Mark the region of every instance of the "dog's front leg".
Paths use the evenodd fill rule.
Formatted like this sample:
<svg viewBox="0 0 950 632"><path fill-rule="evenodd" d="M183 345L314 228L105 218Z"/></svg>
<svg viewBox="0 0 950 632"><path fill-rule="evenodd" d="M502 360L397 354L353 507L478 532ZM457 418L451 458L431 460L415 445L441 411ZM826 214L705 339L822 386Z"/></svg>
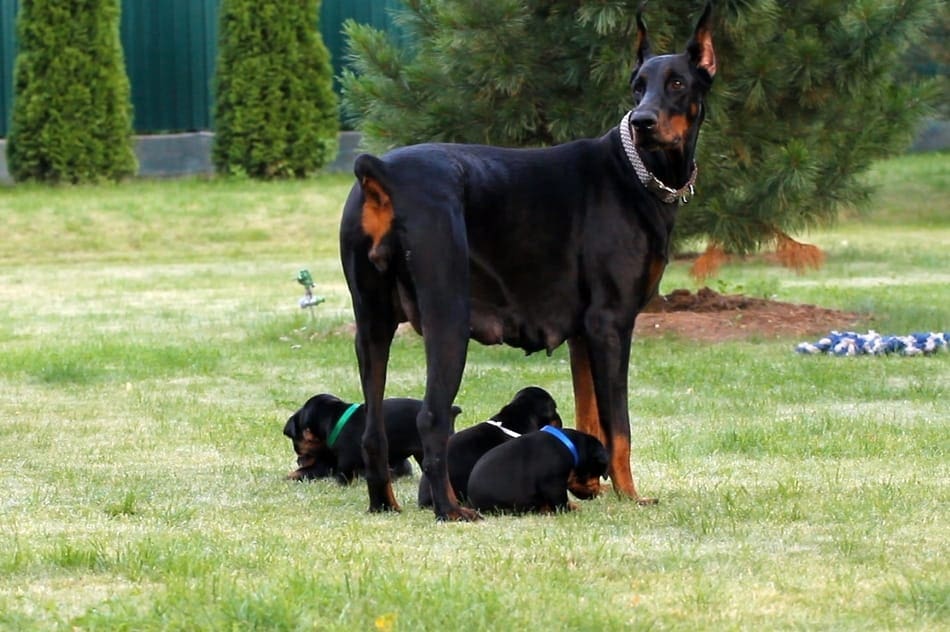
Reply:
<svg viewBox="0 0 950 632"><path fill-rule="evenodd" d="M608 474L616 494L636 500L639 504L654 504L656 499L642 497L637 491L632 474L630 457L631 439L627 392L629 361L632 333L632 327L619 327L607 316L591 312L586 319L586 343L588 362L601 432L592 434L603 436L610 455ZM571 346L573 367L575 363L573 355L576 344Z"/></svg>
<svg viewBox="0 0 950 632"><path fill-rule="evenodd" d="M575 426L577 430L595 436L606 446L607 441L600 422L591 370L589 354L586 339L581 336L575 336L568 340L573 387L575 410ZM601 487L598 479L593 479L587 484L590 497L598 496L601 492Z"/></svg>
<svg viewBox="0 0 950 632"><path fill-rule="evenodd" d="M587 344L585 338L581 336L576 336L569 339L568 343L574 395L575 413L575 426L577 430L597 437L601 442L606 444L606 439L600 424Z"/></svg>

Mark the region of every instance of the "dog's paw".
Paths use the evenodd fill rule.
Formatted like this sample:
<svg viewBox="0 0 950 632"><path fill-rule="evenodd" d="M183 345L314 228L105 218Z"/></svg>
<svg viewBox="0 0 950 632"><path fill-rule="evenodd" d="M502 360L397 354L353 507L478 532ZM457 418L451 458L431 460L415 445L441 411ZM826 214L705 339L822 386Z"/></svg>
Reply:
<svg viewBox="0 0 950 632"><path fill-rule="evenodd" d="M369 508L369 513L401 513L402 510L398 503L372 503Z"/></svg>
<svg viewBox="0 0 950 632"><path fill-rule="evenodd" d="M381 485L374 485L368 482L370 500L369 513L401 512L401 507L396 499L390 482L388 481Z"/></svg>
<svg viewBox="0 0 950 632"><path fill-rule="evenodd" d="M454 506L442 515L438 514L436 516L437 520L441 521L462 522L474 522L482 520L483 516L476 510L460 506Z"/></svg>

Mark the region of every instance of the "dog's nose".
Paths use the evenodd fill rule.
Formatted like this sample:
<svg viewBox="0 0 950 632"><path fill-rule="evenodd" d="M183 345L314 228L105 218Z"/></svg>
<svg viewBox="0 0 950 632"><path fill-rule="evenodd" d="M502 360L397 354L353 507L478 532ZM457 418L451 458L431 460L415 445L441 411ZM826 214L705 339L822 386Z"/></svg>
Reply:
<svg viewBox="0 0 950 632"><path fill-rule="evenodd" d="M650 112L635 112L631 118L631 123L637 131L649 131L655 128L657 124L657 118L655 114Z"/></svg>

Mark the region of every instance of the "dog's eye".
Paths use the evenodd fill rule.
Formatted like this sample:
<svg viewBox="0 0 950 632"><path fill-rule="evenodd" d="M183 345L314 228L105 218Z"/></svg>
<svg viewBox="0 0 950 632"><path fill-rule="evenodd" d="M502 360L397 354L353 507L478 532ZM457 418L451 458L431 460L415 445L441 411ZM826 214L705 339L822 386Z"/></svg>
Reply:
<svg viewBox="0 0 950 632"><path fill-rule="evenodd" d="M669 83L669 88L672 90L681 90L686 86L682 80L676 78L672 78Z"/></svg>
<svg viewBox="0 0 950 632"><path fill-rule="evenodd" d="M638 81L634 83L632 92L634 99L638 102L640 101L643 95L644 91L644 84L642 80L638 80Z"/></svg>

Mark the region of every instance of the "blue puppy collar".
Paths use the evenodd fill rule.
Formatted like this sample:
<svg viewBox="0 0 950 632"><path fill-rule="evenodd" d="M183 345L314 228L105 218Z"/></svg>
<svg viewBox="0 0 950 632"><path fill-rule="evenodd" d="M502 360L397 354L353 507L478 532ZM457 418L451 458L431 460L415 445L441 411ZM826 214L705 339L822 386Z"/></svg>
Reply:
<svg viewBox="0 0 950 632"><path fill-rule="evenodd" d="M553 436L566 446L573 456L574 467L577 467L579 463L579 455L576 447L570 439L559 429L550 425L546 425L540 430Z"/></svg>

